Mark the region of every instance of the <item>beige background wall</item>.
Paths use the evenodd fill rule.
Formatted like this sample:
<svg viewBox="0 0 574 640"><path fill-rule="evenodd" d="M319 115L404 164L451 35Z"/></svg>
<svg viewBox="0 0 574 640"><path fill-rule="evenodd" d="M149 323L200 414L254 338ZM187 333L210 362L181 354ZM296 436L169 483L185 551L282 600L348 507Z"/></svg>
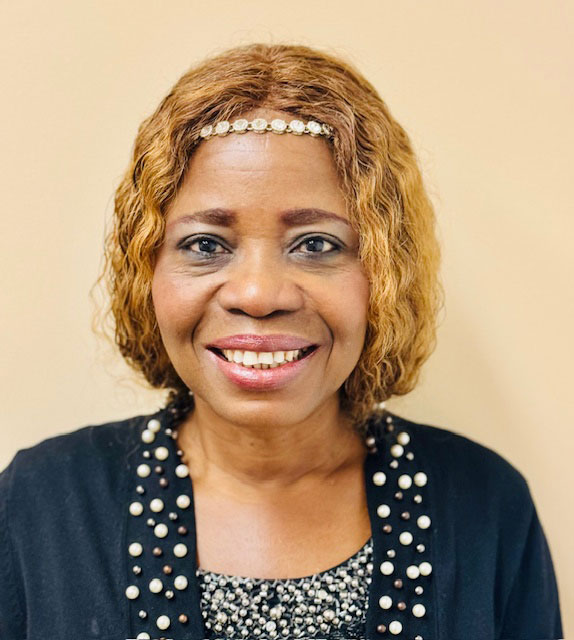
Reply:
<svg viewBox="0 0 574 640"><path fill-rule="evenodd" d="M91 334L89 290L99 271L105 219L110 216L113 191L127 162L136 128L187 66L220 48L252 41L291 41L323 47L349 58L369 77L414 141L437 209L443 246L447 303L437 348L416 391L389 405L404 416L458 431L498 451L526 475L550 544L558 575L566 633L574 633L573 510L571 505L574 410L572 382L574 309L572 284L574 228L571 189L574 136L573 44L574 4L566 1L482 0L444 1L272 2L111 0L30 2L0 1L0 174L2 183L0 353L1 390L0 469L19 448L82 426L155 410L163 397L131 383L119 358Z"/></svg>

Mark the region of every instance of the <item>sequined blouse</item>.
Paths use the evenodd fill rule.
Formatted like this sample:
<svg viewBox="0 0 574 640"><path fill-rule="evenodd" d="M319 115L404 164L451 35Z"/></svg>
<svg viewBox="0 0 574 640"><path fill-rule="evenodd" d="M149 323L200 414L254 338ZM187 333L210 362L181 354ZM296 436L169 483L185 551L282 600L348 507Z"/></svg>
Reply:
<svg viewBox="0 0 574 640"><path fill-rule="evenodd" d="M362 548L349 558L333 568L305 577L289 579L266 579L224 575L198 568L196 572L201 592L201 609L206 629L206 638L228 639L257 637L282 638L308 638L316 636L345 640L365 638L365 625L368 602L368 590L373 570L372 555L372 539L369 539Z"/></svg>
<svg viewBox="0 0 574 640"><path fill-rule="evenodd" d="M340 567L297 583L228 580L223 584L198 568L192 476L176 444L177 427L183 415L181 407L169 405L156 413L84 428L50 438L18 453L0 475L0 639L5 640L124 640L128 638L190 640L219 637L271 638L302 637L432 640L520 638L524 640L562 638L558 593L550 551L524 476L499 454L452 431L413 422L388 412L374 414L367 427L364 481L372 540Z"/></svg>

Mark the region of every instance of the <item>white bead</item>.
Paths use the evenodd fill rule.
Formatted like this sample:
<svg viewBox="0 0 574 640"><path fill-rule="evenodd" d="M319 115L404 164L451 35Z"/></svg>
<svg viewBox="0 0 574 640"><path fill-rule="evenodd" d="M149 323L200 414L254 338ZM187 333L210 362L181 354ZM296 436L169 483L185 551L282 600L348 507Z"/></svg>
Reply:
<svg viewBox="0 0 574 640"><path fill-rule="evenodd" d="M415 474L414 478L414 482L416 486L421 487L425 486L427 483L427 479L428 481L427 475L423 472L419 472Z"/></svg>
<svg viewBox="0 0 574 640"><path fill-rule="evenodd" d="M182 509L186 509L190 506L191 502L191 500L189 496L184 494L177 496L176 502L177 506Z"/></svg>
<svg viewBox="0 0 574 640"><path fill-rule="evenodd" d="M169 455L169 451L166 447L162 446L155 448L154 454L157 459L161 461L165 460L167 459Z"/></svg>
<svg viewBox="0 0 574 640"><path fill-rule="evenodd" d="M382 486L385 484L386 480L386 475L383 471L379 471L374 473L373 478L373 483L378 486Z"/></svg>
<svg viewBox="0 0 574 640"><path fill-rule="evenodd" d="M394 564L388 561L386 561L381 564L380 569L382 574L385 575L391 575L394 570Z"/></svg>
<svg viewBox="0 0 574 640"><path fill-rule="evenodd" d="M274 132L283 133L287 127L287 123L284 120L280 119L275 119L271 121L271 127Z"/></svg>
<svg viewBox="0 0 574 640"><path fill-rule="evenodd" d="M189 474L189 468L184 464L180 464L176 467L175 471L176 475L180 478L184 478L188 476Z"/></svg>
<svg viewBox="0 0 574 640"><path fill-rule="evenodd" d="M140 592L138 587L134 585L131 585L126 588L125 594L128 599L133 600L137 598L139 596Z"/></svg>
<svg viewBox="0 0 574 640"><path fill-rule="evenodd" d="M399 457L403 455L404 451L403 447L399 444L395 444L390 448L390 452L393 457Z"/></svg>
<svg viewBox="0 0 574 640"><path fill-rule="evenodd" d="M412 612L415 617L419 618L424 616L426 612L426 607L422 604L418 603L413 606L412 611Z"/></svg>
<svg viewBox="0 0 574 640"><path fill-rule="evenodd" d="M149 465L148 465L144 463L138 466L136 472L139 477L144 478L148 477L151 473L151 469Z"/></svg>
<svg viewBox="0 0 574 640"><path fill-rule="evenodd" d="M188 552L186 545L182 543L177 543L174 547L173 551L175 556L180 558L185 556L186 554L187 556L187 550Z"/></svg>
<svg viewBox="0 0 574 640"><path fill-rule="evenodd" d="M301 120L295 119L289 123L289 124L291 131L296 134L301 134L303 133L305 128L305 124Z"/></svg>
<svg viewBox="0 0 574 640"><path fill-rule="evenodd" d="M162 630L165 630L169 628L170 624L170 619L167 615L163 615L158 618L156 623L158 628Z"/></svg>
<svg viewBox="0 0 574 640"><path fill-rule="evenodd" d="M419 563L419 567L421 575L426 576L430 575L432 571L432 566L429 562L424 562L420 564Z"/></svg>
<svg viewBox="0 0 574 640"><path fill-rule="evenodd" d="M181 575L178 575L174 580L174 587L179 590L183 590L187 588L188 584L188 580L185 576Z"/></svg>
<svg viewBox="0 0 574 640"><path fill-rule="evenodd" d="M409 565L411 566L407 567L406 574L410 579L416 579L420 576L420 572L419 568L415 565Z"/></svg>
<svg viewBox="0 0 574 640"><path fill-rule="evenodd" d="M426 529L430 527L431 521L428 515L421 515L417 520L417 525L422 529Z"/></svg>
<svg viewBox="0 0 574 640"><path fill-rule="evenodd" d="M388 629L391 634L396 635L400 634L402 631L402 624L398 621L392 621L389 625Z"/></svg>
<svg viewBox="0 0 574 640"><path fill-rule="evenodd" d="M378 506L377 511L377 515L382 518L386 518L390 515L391 511L389 506L385 504L382 504Z"/></svg>
<svg viewBox="0 0 574 640"><path fill-rule="evenodd" d="M245 119L238 119L233 123L233 127L235 132L243 132L247 130L248 125L248 121Z"/></svg>
<svg viewBox="0 0 574 640"><path fill-rule="evenodd" d="M131 515L136 516L138 516L142 514L144 509L142 503L138 502L132 502L129 507L129 511Z"/></svg>
<svg viewBox="0 0 574 640"><path fill-rule="evenodd" d="M397 439L398 443L404 446L408 445L410 441L410 437L408 433L404 432L400 432L397 436Z"/></svg>
<svg viewBox="0 0 574 640"><path fill-rule="evenodd" d="M413 537L411 533L407 531L405 531L400 534L399 538L399 542L403 545L408 545L412 543L413 539Z"/></svg>
<svg viewBox="0 0 574 640"><path fill-rule="evenodd" d="M382 596L379 600L379 604L382 609L386 610L391 608L392 606L392 599L388 596L384 595L386 596Z"/></svg>
<svg viewBox="0 0 574 640"><path fill-rule="evenodd" d="M159 420L155 419L152 419L148 421L147 425L147 429L148 429L153 432L156 433L160 430L161 426L161 424Z"/></svg>
<svg viewBox="0 0 574 640"><path fill-rule="evenodd" d="M213 126L211 125L207 125L202 128L200 132L200 136L204 138L210 136L213 130Z"/></svg>
<svg viewBox="0 0 574 640"><path fill-rule="evenodd" d="M164 508L164 504L162 500L158 498L154 498L150 503L150 508L153 512L157 513L161 512Z"/></svg>
<svg viewBox="0 0 574 640"><path fill-rule="evenodd" d="M230 127L230 123L227 121L221 121L216 124L215 129L215 133L218 135L224 135L229 131Z"/></svg>
<svg viewBox="0 0 574 640"><path fill-rule="evenodd" d="M315 135L319 135L321 132L321 126L318 122L314 121L308 121L307 124L307 128L311 134Z"/></svg>
<svg viewBox="0 0 574 640"><path fill-rule="evenodd" d="M161 538L165 538L168 534L168 528L166 524L160 523L161 524L157 524L154 528L154 533L157 537Z"/></svg>
<svg viewBox="0 0 574 640"><path fill-rule="evenodd" d="M150 581L149 586L149 590L153 593L159 593L163 590L163 585L160 579L156 578L155 578Z"/></svg>
<svg viewBox="0 0 574 640"><path fill-rule="evenodd" d="M152 443L155 439L155 433L148 429L147 429L142 432L141 437L142 441L147 444L148 444Z"/></svg>
<svg viewBox="0 0 574 640"><path fill-rule="evenodd" d="M141 632L136 636L136 640L150 640L150 635L146 632Z"/></svg>
<svg viewBox="0 0 574 640"><path fill-rule="evenodd" d="M128 549L129 553L132 557L136 557L140 556L143 552L143 548L141 544L137 542L135 542L130 544Z"/></svg>
<svg viewBox="0 0 574 640"><path fill-rule="evenodd" d="M251 126L252 124L252 130L256 131L257 132L264 132L267 126L267 122L266 119L262 118L257 118L252 121Z"/></svg>
<svg viewBox="0 0 574 640"><path fill-rule="evenodd" d="M409 489L412 485L412 479L409 475L405 474L404 474L400 476L398 480L398 484L401 489Z"/></svg>

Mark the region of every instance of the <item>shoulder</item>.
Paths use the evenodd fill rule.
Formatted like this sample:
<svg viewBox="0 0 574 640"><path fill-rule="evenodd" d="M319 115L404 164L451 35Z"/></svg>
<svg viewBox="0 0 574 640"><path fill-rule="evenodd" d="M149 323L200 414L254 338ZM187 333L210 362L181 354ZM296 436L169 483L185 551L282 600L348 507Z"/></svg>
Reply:
<svg viewBox="0 0 574 640"><path fill-rule="evenodd" d="M521 471L505 457L491 448L451 429L412 421L394 414L390 414L394 428L393 433L407 432L411 439L410 444L416 460L432 479L435 486L447 491L454 501L473 503L481 502L491 510L496 506L504 510L508 508L511 512L517 512L533 504L527 480Z"/></svg>
<svg viewBox="0 0 574 640"><path fill-rule="evenodd" d="M7 500L10 493L15 498L23 498L31 493L40 494L62 488L83 478L96 479L100 477L113 475L124 463L126 456L137 441L137 435L147 416L136 416L125 419L81 427L73 431L59 434L45 439L32 446L18 450L8 465L0 474L0 499Z"/></svg>

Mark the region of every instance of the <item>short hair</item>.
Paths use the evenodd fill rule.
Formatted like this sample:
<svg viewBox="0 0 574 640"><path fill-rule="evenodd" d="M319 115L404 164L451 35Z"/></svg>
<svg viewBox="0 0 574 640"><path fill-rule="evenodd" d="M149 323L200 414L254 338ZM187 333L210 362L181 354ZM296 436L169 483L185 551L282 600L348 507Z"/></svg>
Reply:
<svg viewBox="0 0 574 640"><path fill-rule="evenodd" d="M328 53L303 45L253 43L233 48L204 60L183 75L153 113L139 127L130 164L116 192L113 223L105 238L105 266L99 280L105 280L110 299L106 314L113 319L115 343L129 365L144 376L151 387L170 389L172 398L189 392L171 363L161 339L151 296L154 257L163 240L166 210L177 193L202 127L220 120L229 120L259 107L278 110L304 120L314 119L332 126L335 135L329 142L347 205L350 222L359 235L359 258L369 279L369 301L366 336L360 359L338 392L341 404L357 428L391 396L407 394L417 384L421 367L435 348L437 317L444 296L438 275L440 250L435 231L435 216L409 138L374 88L352 64Z"/></svg>

